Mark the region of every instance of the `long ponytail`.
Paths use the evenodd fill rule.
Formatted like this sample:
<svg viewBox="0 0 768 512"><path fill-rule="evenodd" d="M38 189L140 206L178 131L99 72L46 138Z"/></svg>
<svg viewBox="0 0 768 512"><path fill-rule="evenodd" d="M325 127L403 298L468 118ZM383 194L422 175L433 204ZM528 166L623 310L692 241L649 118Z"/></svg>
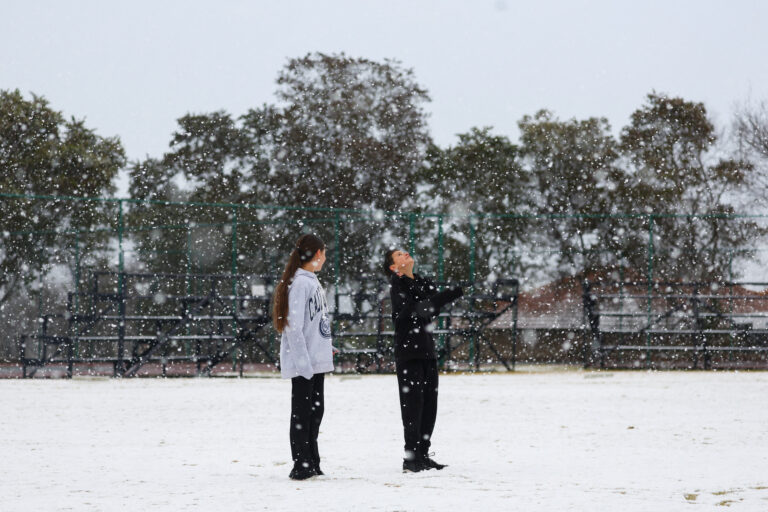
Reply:
<svg viewBox="0 0 768 512"><path fill-rule="evenodd" d="M277 332L281 333L288 324L288 314L289 310L288 297L289 286L292 282L297 269L302 265L312 260L317 251L325 248L324 242L318 237L312 234L305 234L298 239L291 252L283 273L280 280L275 288L273 299L272 318L274 327Z"/></svg>

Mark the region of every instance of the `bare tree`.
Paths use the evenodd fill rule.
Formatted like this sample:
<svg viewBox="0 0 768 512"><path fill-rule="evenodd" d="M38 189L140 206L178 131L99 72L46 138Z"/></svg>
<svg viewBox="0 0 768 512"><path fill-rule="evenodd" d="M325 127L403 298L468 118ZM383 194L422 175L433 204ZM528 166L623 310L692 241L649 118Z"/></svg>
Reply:
<svg viewBox="0 0 768 512"><path fill-rule="evenodd" d="M768 204L764 191L768 185L768 101L757 102L747 101L737 108L733 125L733 133L740 158L750 161L755 170L751 173L749 190L744 197L745 201L757 211L764 211Z"/></svg>
<svg viewBox="0 0 768 512"><path fill-rule="evenodd" d="M739 141L743 148L753 151L764 158L768 158L768 102L764 101L756 105L752 104L746 104L737 112L735 122L735 130Z"/></svg>

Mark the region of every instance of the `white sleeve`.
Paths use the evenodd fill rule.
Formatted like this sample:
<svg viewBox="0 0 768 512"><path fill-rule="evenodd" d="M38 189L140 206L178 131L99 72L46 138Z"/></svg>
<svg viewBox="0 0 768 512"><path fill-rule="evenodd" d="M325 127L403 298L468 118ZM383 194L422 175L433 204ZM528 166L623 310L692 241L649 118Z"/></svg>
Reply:
<svg viewBox="0 0 768 512"><path fill-rule="evenodd" d="M306 340L303 333L306 305L309 294L306 286L294 287L289 291L288 306L288 324L285 329L285 339L287 343L291 358L299 375L307 379L311 379L314 374L309 354Z"/></svg>

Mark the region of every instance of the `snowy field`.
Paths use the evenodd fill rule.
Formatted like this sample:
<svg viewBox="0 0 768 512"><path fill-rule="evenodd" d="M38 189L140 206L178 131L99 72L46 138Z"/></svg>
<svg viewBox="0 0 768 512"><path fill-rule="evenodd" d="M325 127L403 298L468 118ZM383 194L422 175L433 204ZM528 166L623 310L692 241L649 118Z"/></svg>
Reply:
<svg viewBox="0 0 768 512"><path fill-rule="evenodd" d="M402 441L395 376L329 376L326 381L326 413L319 443L326 476L303 482L289 481L289 382L274 378L220 379L58 380L0 381L0 507L1 511L42 510L103 511L107 510L318 511L592 510L597 511L768 510L768 373L618 372L557 371L513 374L441 376L441 398L434 441L435 460L451 465L444 470L413 474L400 473Z"/></svg>

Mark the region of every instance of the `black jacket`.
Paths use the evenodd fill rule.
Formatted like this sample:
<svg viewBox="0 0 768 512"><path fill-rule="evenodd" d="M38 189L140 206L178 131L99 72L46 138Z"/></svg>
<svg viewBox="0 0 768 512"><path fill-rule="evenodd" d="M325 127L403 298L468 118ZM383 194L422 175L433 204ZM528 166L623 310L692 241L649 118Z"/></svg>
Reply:
<svg viewBox="0 0 768 512"><path fill-rule="evenodd" d="M436 359L435 344L431 332L426 328L437 316L443 306L455 300L463 295L463 290L459 287L438 292L436 286L429 280L414 273L414 280L406 276L398 276L393 274L390 281L391 285L390 290L392 302L392 316L395 328L395 361L404 361L416 359Z"/></svg>

